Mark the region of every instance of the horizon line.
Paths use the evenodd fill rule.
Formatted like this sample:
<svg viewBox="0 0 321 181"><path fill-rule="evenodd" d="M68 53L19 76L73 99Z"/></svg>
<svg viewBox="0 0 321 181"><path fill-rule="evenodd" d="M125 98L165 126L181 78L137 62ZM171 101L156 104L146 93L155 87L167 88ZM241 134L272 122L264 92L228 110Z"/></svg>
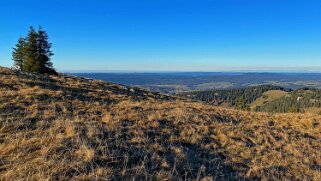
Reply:
<svg viewBox="0 0 321 181"><path fill-rule="evenodd" d="M321 75L321 70L215 70L211 71L193 70L185 70L187 71L179 70L64 70L58 72L67 73L73 73L80 74L85 73L83 74L96 73L105 73L118 74L125 73L312 73L320 73Z"/></svg>

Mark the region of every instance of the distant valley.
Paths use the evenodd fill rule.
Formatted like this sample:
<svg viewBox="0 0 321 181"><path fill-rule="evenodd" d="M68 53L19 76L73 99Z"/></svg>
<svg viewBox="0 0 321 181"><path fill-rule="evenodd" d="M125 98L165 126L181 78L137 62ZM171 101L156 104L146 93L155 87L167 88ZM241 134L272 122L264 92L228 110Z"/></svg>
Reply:
<svg viewBox="0 0 321 181"><path fill-rule="evenodd" d="M78 73L74 75L96 79L124 84L124 85L141 87L149 90L164 93L168 93L172 94L182 92L198 90L228 89L232 89L236 88L261 85L269 85L280 86L285 88L296 89L305 87L316 88L321 88L321 73L253 73L231 72L189 72L183 73Z"/></svg>
<svg viewBox="0 0 321 181"><path fill-rule="evenodd" d="M189 99L196 100L215 105L240 109L249 111L262 112L275 112L279 113L296 112L305 112L317 114L321 114L321 80L321 73L253 73L231 72L191 72L187 73L89 73L75 74L78 76L85 77L107 81L120 83L129 86L134 86L146 89L151 91L181 96Z"/></svg>

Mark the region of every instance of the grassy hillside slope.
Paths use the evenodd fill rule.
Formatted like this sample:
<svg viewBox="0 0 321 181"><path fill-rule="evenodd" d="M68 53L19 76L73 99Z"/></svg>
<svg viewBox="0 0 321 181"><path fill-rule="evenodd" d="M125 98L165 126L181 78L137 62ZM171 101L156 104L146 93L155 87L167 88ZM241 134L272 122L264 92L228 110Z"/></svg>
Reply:
<svg viewBox="0 0 321 181"><path fill-rule="evenodd" d="M251 104L251 110L255 109L258 106L262 106L271 102L272 101L279 99L288 94L289 93L281 90L269 90L271 91L264 92L262 96L258 98L252 103Z"/></svg>
<svg viewBox="0 0 321 181"><path fill-rule="evenodd" d="M182 179L193 180L250 180L254 179L289 180L321 180L321 117L310 114L269 114L237 111L199 103L195 103L137 89L133 89L114 84L66 76L49 77L30 74L15 73L7 69L1 68L0 73L0 176L1 180L119 180L178 180Z"/></svg>

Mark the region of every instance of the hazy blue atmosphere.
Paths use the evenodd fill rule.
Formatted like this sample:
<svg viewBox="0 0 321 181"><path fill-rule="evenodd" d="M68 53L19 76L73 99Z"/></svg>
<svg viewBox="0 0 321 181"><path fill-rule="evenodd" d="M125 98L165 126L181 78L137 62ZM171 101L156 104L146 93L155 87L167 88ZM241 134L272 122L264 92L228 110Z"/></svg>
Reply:
<svg viewBox="0 0 321 181"><path fill-rule="evenodd" d="M114 1L90 0L50 0L46 1L34 0L2 0L0 4L0 66L12 66L11 52L18 38L25 35L30 25L36 26L41 25L49 34L55 55L52 60L58 71L92 72L113 71L227 71L250 70L260 71L264 70L283 71L321 71L321 0L174 0L136 0L120 0Z"/></svg>

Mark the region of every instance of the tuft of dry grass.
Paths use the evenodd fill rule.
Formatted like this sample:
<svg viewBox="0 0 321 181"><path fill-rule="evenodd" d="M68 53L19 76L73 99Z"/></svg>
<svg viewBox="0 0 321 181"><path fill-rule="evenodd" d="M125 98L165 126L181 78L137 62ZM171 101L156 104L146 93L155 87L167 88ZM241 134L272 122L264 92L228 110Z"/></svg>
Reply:
<svg viewBox="0 0 321 181"><path fill-rule="evenodd" d="M76 151L77 156L83 159L87 162L89 162L93 161L95 154L95 150L91 148L85 147L87 146L83 146Z"/></svg>

